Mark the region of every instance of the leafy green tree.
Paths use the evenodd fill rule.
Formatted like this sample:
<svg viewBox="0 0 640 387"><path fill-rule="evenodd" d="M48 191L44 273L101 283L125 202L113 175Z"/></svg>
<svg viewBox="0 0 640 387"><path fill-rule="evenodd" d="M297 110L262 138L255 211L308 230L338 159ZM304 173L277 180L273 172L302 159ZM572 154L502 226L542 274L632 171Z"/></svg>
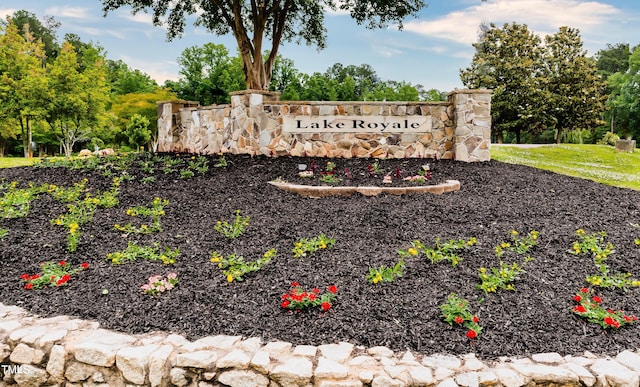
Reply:
<svg viewBox="0 0 640 387"><path fill-rule="evenodd" d="M58 135L66 156L68 157L72 154L74 144L81 140L87 140L92 126L98 126L108 100L108 86L106 80L106 67L98 49L85 48L82 61L79 63L77 55L73 45L64 41L59 55L49 69L49 88L51 95L47 108L47 115L46 119L50 126Z"/></svg>
<svg viewBox="0 0 640 387"><path fill-rule="evenodd" d="M629 58L631 54L630 48L628 43L619 43L615 45L607 44L606 48L598 51L595 57L597 61L596 66L599 74L603 75L606 80L611 75L618 72L622 73L627 71L629 67Z"/></svg>
<svg viewBox="0 0 640 387"><path fill-rule="evenodd" d="M226 103L230 102L229 92L241 90L245 87L241 61L239 57L230 57L227 48L220 44L208 43L200 47L196 46L185 49L178 60L182 77L178 82L171 85L172 90L174 90L181 99L198 101L204 105Z"/></svg>
<svg viewBox="0 0 640 387"><path fill-rule="evenodd" d="M0 116L9 119L13 119L19 123L25 157L30 157L32 153L31 147L32 139L32 122L43 116L42 101L46 100L48 92L46 83L45 70L42 65L45 55L42 43L36 42L30 34L26 34L26 38L21 36L16 25L8 21L2 27L2 33L0 37Z"/></svg>
<svg viewBox="0 0 640 387"><path fill-rule="evenodd" d="M519 144L521 131L534 132L541 130L540 122L544 115L544 93L539 77L542 55L539 37L529 30L526 25L511 23L499 28L493 23L485 30L480 41L473 45L476 50L470 67L460 71L461 80L466 87L493 89L492 106L492 130L499 144L503 139L503 132L507 131L515 134Z"/></svg>
<svg viewBox="0 0 640 387"><path fill-rule="evenodd" d="M127 125L126 129L126 133L128 137L130 145L137 149L142 146L150 142L151 136L151 131L149 130L149 126L150 122L149 119L139 114L134 114L130 119Z"/></svg>
<svg viewBox="0 0 640 387"><path fill-rule="evenodd" d="M543 61L544 65L542 72L544 88L548 107L548 112L553 121L553 125L556 129L556 142L560 144L563 131L578 129L592 129L603 123L600 118L605 107L606 95L605 83L597 73L596 62L592 59L586 57L586 52L583 48L583 44L577 29L562 26L556 34L545 36L545 52Z"/></svg>
<svg viewBox="0 0 640 387"><path fill-rule="evenodd" d="M126 6L131 6L134 12L151 11L155 25L162 25L165 19L169 40L182 35L184 29L186 15L198 14L196 24L217 35L232 33L236 41L242 61L246 85L248 89L268 89L280 45L284 42L302 42L324 48L326 41L326 30L324 26L324 17L326 8L348 12L360 24L366 23L368 28L380 28L395 22L401 29L403 18L414 15L426 5L423 0L390 1L386 0L351 1L323 0L220 0L215 1L203 0L102 0L105 13ZM268 56L264 57L265 35L271 43Z"/></svg>
<svg viewBox="0 0 640 387"><path fill-rule="evenodd" d="M111 86L111 92L116 95L123 95L133 93L150 93L155 91L158 87L157 82L148 75L136 69L134 70L121 60L114 61L112 60L107 60L106 63L108 70L107 80Z"/></svg>
<svg viewBox="0 0 640 387"><path fill-rule="evenodd" d="M40 21L34 14L25 10L18 10L12 14L8 20L17 26L20 34L26 39L29 37L37 41L39 40L43 45L46 60L49 64L57 55L60 48L57 42L56 34L57 30L60 26L60 22L56 21L54 17L45 17L44 21Z"/></svg>
<svg viewBox="0 0 640 387"><path fill-rule="evenodd" d="M611 75L607 80L607 84L611 92L607 104L611 113L611 131L621 133L625 138L640 137L640 46L636 46L629 58L626 70L617 72ZM624 69L624 65L620 68Z"/></svg>

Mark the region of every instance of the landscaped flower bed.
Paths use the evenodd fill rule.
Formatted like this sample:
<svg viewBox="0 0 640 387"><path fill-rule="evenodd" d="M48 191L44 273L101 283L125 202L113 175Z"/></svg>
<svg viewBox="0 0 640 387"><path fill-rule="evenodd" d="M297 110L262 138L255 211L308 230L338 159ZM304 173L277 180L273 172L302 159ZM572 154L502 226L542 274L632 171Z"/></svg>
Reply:
<svg viewBox="0 0 640 387"><path fill-rule="evenodd" d="M132 333L166 329L194 338L219 334L253 336L302 344L317 344L344 341L367 346L385 345L397 350L458 354L473 352L486 358L544 352L612 354L640 347L640 332L635 316L640 315L640 244L640 193L526 168L494 162L474 164L429 160L432 179L458 179L465 189L448 195L306 198L280 191L267 183L291 171L297 175L300 159L239 156L143 155L133 159L125 156L86 160L92 168L14 168L0 171L3 178L0 253L3 270L0 293L3 303L19 305L41 315L67 314L100 321L105 327ZM44 275L43 261L53 271L46 286L28 286L34 275ZM383 160L391 172L407 166L407 160ZM353 175L365 160L340 160Z"/></svg>

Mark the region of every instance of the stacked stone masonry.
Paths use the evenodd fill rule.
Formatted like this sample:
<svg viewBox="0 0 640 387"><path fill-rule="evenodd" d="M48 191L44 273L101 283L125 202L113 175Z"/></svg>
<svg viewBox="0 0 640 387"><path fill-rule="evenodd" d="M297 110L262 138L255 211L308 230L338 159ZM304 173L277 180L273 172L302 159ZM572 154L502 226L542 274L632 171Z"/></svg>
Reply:
<svg viewBox="0 0 640 387"><path fill-rule="evenodd" d="M404 158L429 158L452 159L470 162L490 160L491 108L491 90L460 90L449 93L447 102L316 102L280 101L277 93L249 90L231 94L231 105L215 105L203 107L192 101L164 101L158 103L158 150L166 152L185 152L205 154L224 153L281 156ZM310 119L314 124L303 124L295 119ZM351 124L336 124L337 120L350 120ZM391 125L397 125L394 131L389 130ZM320 126L314 132L313 125ZM403 125L407 130L400 130Z"/></svg>
<svg viewBox="0 0 640 387"><path fill-rule="evenodd" d="M101 329L98 323L65 317L39 318L16 306L7 306L0 303L0 385L41 386L223 386L290 387L294 386L341 387L437 386L441 387L472 386L606 386L637 387L640 383L640 351L626 350L613 357L597 357L587 352L579 356L562 356L556 353L535 354L528 358L503 358L493 361L480 361L473 353L461 356L439 355L424 355L412 352L395 352L385 347L362 348L346 342L316 346L276 342L263 343L260 338L246 338L234 336L216 336L190 341L176 334L158 332L134 336Z"/></svg>

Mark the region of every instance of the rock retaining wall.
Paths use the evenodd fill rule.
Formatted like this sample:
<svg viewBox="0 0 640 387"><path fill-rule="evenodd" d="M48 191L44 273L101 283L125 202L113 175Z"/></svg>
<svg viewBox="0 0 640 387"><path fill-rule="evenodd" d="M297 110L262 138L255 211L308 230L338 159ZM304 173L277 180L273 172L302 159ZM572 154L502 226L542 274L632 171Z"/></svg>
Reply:
<svg viewBox="0 0 640 387"><path fill-rule="evenodd" d="M167 152L263 154L269 156L357 157L394 158L433 158L454 159L468 162L489 160L491 125L491 90L458 90L449 94L447 102L319 102L279 101L279 93L249 90L231 94L231 105L216 105L201 107L191 101L164 101L158 103L158 150Z"/></svg>
<svg viewBox="0 0 640 387"><path fill-rule="evenodd" d="M640 351L624 351L614 357L599 358L587 352L580 356L562 356L556 353L537 354L527 358L504 358L489 362L480 361L472 354L461 356L439 355L423 355L411 352L395 352L385 347L362 348L348 343L329 344L317 346L303 345L294 346L286 342L263 343L260 338L245 338L233 336L216 336L190 341L179 335L159 332L133 336L102 329L99 324L67 317L38 318L15 306L6 306L0 303L0 386L17 384L23 386L63 385L68 386L224 386L275 387L304 386L343 387L374 386L433 386L446 387L469 386L612 386L637 387L640 382Z"/></svg>

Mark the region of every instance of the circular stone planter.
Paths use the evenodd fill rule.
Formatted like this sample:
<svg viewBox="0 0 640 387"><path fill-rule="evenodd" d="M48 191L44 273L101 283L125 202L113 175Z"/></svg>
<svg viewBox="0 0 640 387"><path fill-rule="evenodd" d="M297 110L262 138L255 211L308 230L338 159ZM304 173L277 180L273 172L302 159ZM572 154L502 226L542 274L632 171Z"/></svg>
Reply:
<svg viewBox="0 0 640 387"><path fill-rule="evenodd" d="M456 180L447 180L446 182L435 185L408 187L391 187L369 186L352 186L340 187L324 186L300 185L274 181L269 183L280 189L298 194L302 196L317 198L331 196L350 196L356 193L366 196L375 196L384 193L396 195L404 195L429 193L434 194L441 194L448 192L456 191L460 189L460 182Z"/></svg>

